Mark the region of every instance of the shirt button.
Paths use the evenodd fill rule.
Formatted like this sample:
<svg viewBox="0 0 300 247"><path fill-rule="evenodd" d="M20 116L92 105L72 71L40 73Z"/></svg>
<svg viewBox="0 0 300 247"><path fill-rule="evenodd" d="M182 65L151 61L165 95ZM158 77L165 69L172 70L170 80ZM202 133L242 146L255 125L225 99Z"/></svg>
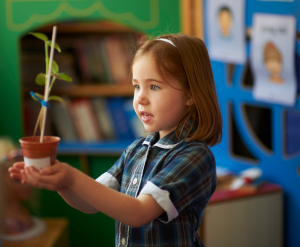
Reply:
<svg viewBox="0 0 300 247"><path fill-rule="evenodd" d="M122 238L122 245L125 245L125 238Z"/></svg>
<svg viewBox="0 0 300 247"><path fill-rule="evenodd" d="M137 184L138 179L136 177L133 181L133 185Z"/></svg>

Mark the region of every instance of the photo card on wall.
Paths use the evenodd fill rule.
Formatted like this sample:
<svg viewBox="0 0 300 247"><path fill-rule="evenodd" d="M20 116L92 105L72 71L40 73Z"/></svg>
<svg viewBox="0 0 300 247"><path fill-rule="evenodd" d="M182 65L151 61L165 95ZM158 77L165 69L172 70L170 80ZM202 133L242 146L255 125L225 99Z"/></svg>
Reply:
<svg viewBox="0 0 300 247"><path fill-rule="evenodd" d="M266 14L255 14L253 17L253 27L251 45L251 64L254 75L254 80L253 97L258 100L291 106L295 104L297 88L295 73L295 47L296 21L294 16L289 16Z"/></svg>
<svg viewBox="0 0 300 247"><path fill-rule="evenodd" d="M214 0L212 1L207 1L207 19L208 46L209 54L211 59L224 62L241 64L245 63L246 59L246 48L245 41L246 37L245 28L245 0Z"/></svg>

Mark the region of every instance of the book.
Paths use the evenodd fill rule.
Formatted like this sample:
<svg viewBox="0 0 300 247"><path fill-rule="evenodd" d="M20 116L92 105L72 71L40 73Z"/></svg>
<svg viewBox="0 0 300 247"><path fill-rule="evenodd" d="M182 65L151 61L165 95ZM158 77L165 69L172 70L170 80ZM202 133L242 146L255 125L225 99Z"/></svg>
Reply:
<svg viewBox="0 0 300 247"><path fill-rule="evenodd" d="M129 74L130 66L129 62L124 53L125 48L123 43L121 37L115 36L109 36L106 40L106 45L107 55L109 63L111 74L113 78L115 84L119 85L123 85L127 83L129 78Z"/></svg>
<svg viewBox="0 0 300 247"><path fill-rule="evenodd" d="M103 36L104 37L100 37L98 41L98 46L97 51L98 55L100 58L102 62L102 64L104 68L104 76L105 84L113 84L113 78L111 74L111 71L109 63L108 58L106 47L106 45L105 45L107 37Z"/></svg>
<svg viewBox="0 0 300 247"><path fill-rule="evenodd" d="M77 99L72 99L70 102L70 110L72 119L80 141L93 142L98 141L103 139L103 136L99 127L98 126L96 117L90 99L86 98L81 98Z"/></svg>
<svg viewBox="0 0 300 247"><path fill-rule="evenodd" d="M141 121L134 110L133 105L133 98L129 98L131 99L128 99L124 102L123 107L124 111L131 128L133 133L134 133L135 138L142 137L146 136L147 133L142 122Z"/></svg>
<svg viewBox="0 0 300 247"><path fill-rule="evenodd" d="M94 38L90 40L90 47L92 48L95 65L95 72L94 79L95 77L95 82L105 84L110 84L111 79L110 78L110 71L108 65L107 59L107 55L105 49L103 51L102 43L102 39L100 38L95 38L94 36Z"/></svg>
<svg viewBox="0 0 300 247"><path fill-rule="evenodd" d="M70 101L68 98L64 97L64 99L66 103L66 105L60 102L56 101L50 101L49 114L50 112L51 117L53 120L53 124L56 131L59 137L64 141L77 141L78 139L74 125L69 110Z"/></svg>
<svg viewBox="0 0 300 247"><path fill-rule="evenodd" d="M91 78L90 70L89 65L90 67L89 60L87 54L85 50L85 43L83 38L78 38L74 43L74 49L76 53L81 76L83 83L84 84L88 83L92 81L92 76Z"/></svg>
<svg viewBox="0 0 300 247"><path fill-rule="evenodd" d="M104 139L108 140L112 140L116 139L115 131L114 129L113 120L108 108L108 104L106 99L102 97L98 97L96 98L92 98L91 101L96 114L98 124L103 133Z"/></svg>
<svg viewBox="0 0 300 247"><path fill-rule="evenodd" d="M88 66L90 76L92 80L90 81L94 82L98 82L103 81L103 77L102 76L104 72L104 70L101 61L99 60L99 56L96 54L97 50L96 48L95 50L95 38L91 36L89 37L87 37L84 41L84 51L87 57L88 61L89 67Z"/></svg>
<svg viewBox="0 0 300 247"><path fill-rule="evenodd" d="M130 124L125 114L123 106L125 101L126 101L126 98L120 97L114 97L106 99L108 100L108 108L112 117L113 121L114 128L118 139L123 140L134 140L135 136L130 126Z"/></svg>

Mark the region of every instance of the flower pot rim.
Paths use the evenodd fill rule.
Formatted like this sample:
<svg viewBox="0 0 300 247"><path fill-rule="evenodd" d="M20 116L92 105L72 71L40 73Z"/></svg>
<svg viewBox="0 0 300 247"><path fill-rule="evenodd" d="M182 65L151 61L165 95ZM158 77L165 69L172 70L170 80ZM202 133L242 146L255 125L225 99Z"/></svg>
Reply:
<svg viewBox="0 0 300 247"><path fill-rule="evenodd" d="M23 150L25 165L32 165L36 167L37 168L43 167L51 165L55 163L56 157L57 148L59 144L60 140L60 138L55 136L44 136L44 142L40 143L40 136L35 136L34 138L30 136L28 137L24 137L20 139L19 140L20 143Z"/></svg>
<svg viewBox="0 0 300 247"><path fill-rule="evenodd" d="M47 145L53 143L59 143L61 139L59 138L61 137L53 136L44 136L44 142L40 143L40 136L35 136L33 141L32 139L32 136L26 136L28 137L23 137L19 139L19 142L22 144L43 145Z"/></svg>

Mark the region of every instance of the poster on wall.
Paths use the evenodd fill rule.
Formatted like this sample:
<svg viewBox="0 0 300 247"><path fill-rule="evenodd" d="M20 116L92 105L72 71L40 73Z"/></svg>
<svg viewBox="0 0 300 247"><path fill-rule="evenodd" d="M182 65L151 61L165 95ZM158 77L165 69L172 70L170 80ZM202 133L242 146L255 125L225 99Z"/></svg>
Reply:
<svg viewBox="0 0 300 247"><path fill-rule="evenodd" d="M208 47L210 58L214 60L232 63L245 63L246 59L246 51L245 40L246 36L245 29L245 0L214 0L212 1L207 1L207 23L208 43Z"/></svg>
<svg viewBox="0 0 300 247"><path fill-rule="evenodd" d="M253 18L253 27L251 45L251 65L254 77L253 97L258 100L287 105L295 105L297 86L295 72L295 61L295 41L296 25L295 18L292 16L288 16L265 14L255 14Z"/></svg>

